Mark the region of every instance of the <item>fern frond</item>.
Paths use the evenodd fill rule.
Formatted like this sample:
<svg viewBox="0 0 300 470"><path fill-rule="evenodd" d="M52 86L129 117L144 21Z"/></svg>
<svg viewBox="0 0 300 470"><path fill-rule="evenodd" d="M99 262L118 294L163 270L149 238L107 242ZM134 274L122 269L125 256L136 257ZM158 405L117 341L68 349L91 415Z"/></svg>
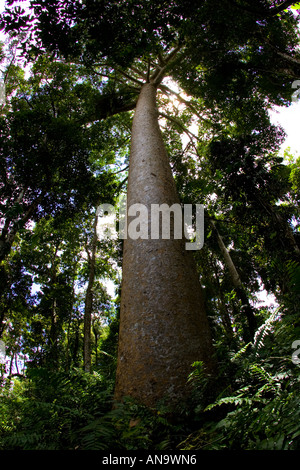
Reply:
<svg viewBox="0 0 300 470"><path fill-rule="evenodd" d="M252 343L250 342L248 343L236 353L235 353L231 359L232 363L233 362L241 358L248 350L252 345Z"/></svg>
<svg viewBox="0 0 300 470"><path fill-rule="evenodd" d="M273 378L263 367L258 365L259 364L251 364L249 367L249 369L254 377L261 381L270 383L273 382Z"/></svg>
<svg viewBox="0 0 300 470"><path fill-rule="evenodd" d="M270 316L257 330L254 337L253 348L254 352L257 354L258 352L264 345L265 340L268 335L273 331L274 323L278 320L280 316L280 312L281 308L279 307L275 312L270 315Z"/></svg>
<svg viewBox="0 0 300 470"><path fill-rule="evenodd" d="M300 263L294 260L292 260L287 263L286 268L287 273L289 278L289 284L291 289L295 291L299 292L300 284Z"/></svg>
<svg viewBox="0 0 300 470"><path fill-rule="evenodd" d="M112 443L115 433L115 429L111 420L106 417L108 416L104 416L90 423L81 430L85 434L82 440L82 443L85 450L107 450L109 447L111 441Z"/></svg>

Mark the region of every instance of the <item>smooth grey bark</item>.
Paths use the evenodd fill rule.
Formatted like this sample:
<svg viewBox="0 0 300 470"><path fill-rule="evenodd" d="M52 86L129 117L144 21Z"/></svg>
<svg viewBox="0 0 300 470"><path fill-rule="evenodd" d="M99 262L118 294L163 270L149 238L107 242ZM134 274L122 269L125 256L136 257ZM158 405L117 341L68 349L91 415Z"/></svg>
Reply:
<svg viewBox="0 0 300 470"><path fill-rule="evenodd" d="M228 268L232 281L233 284L235 288L242 288L242 282L230 255L230 254L225 245L222 238L213 221L211 219L209 222L215 233L217 237L217 241L221 252L224 258L226 264Z"/></svg>
<svg viewBox="0 0 300 470"><path fill-rule="evenodd" d="M257 328L257 324L255 316L242 282L239 274L237 270L229 252L226 247L222 238L217 228L212 220L210 220L210 224L215 232L217 237L217 241L221 252L223 256L229 272L232 282L234 288L240 299L242 303L242 309L247 318L249 330L249 336L245 332L244 336L246 341L253 340L255 332Z"/></svg>
<svg viewBox="0 0 300 470"><path fill-rule="evenodd" d="M191 365L196 361L203 361L208 372L213 373L214 363L210 329L204 306L200 285L192 253L185 249L185 239L169 239L124 239L123 268L123 276L121 298L119 343L115 393L115 399L119 401L126 396L130 396L149 406L155 406L160 399L167 398L174 402L188 396L187 379L191 371ZM150 204L166 204L171 205L179 201L167 154L158 122L158 112L156 106L156 86L147 82L141 89L133 122L127 198L128 208L136 203L143 204L148 208L150 234Z"/></svg>

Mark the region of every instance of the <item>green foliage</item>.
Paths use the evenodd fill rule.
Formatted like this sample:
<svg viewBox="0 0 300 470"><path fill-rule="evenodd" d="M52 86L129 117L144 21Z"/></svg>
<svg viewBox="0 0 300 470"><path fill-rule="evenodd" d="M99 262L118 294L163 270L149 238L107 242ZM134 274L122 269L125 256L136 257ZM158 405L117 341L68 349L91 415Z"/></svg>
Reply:
<svg viewBox="0 0 300 470"><path fill-rule="evenodd" d="M83 448L87 450L106 450L117 449L136 450L147 449L164 450L172 448L172 443L180 432L180 426L170 423L166 412L158 410L151 410L134 402L129 398L125 398L122 404L118 403L110 412L91 423L82 430L83 435L82 442Z"/></svg>
<svg viewBox="0 0 300 470"><path fill-rule="evenodd" d="M191 435L180 445L181 449L197 450L201 449L214 450L226 449L237 450L300 450L300 428L299 421L300 411L298 402L299 388L299 365L292 364L292 341L299 336L299 327L295 329L289 315L282 318L278 313L270 316L257 332L253 344L249 343L232 356L227 367L228 381L227 387L220 391L219 397L202 411L203 427Z"/></svg>
<svg viewBox="0 0 300 470"><path fill-rule="evenodd" d="M287 268L287 273L289 277L289 282L288 280L291 290L292 290L297 293L299 293L300 291L300 264L294 260L288 263Z"/></svg>
<svg viewBox="0 0 300 470"><path fill-rule="evenodd" d="M33 369L28 371L27 378L22 379L21 383L15 383L11 390L7 387L2 390L1 396L2 416L0 436L0 448L18 450L75 449L79 442L78 431L93 419L95 413L105 412L109 409L111 398L101 381L101 377L97 374L85 374L78 369L73 370L68 373L62 372L51 372L46 369Z"/></svg>
<svg viewBox="0 0 300 470"><path fill-rule="evenodd" d="M14 379L13 386L8 385L1 390L0 414L0 450L101 450L124 449L128 450L151 449L163 450L172 448L183 436L181 422L170 422L167 409L152 410L138 404L128 398L122 403L114 405L110 389L99 373L87 374L78 369L74 369L67 373L63 372L51 372L46 369L30 369L27 374L26 378Z"/></svg>

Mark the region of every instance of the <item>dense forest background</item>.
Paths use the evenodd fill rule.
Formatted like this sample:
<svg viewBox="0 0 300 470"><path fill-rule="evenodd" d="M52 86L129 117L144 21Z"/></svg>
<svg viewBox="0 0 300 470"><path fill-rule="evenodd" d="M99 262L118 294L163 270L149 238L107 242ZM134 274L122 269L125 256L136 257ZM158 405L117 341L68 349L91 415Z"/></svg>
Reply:
<svg viewBox="0 0 300 470"><path fill-rule="evenodd" d="M295 89L291 86L300 76L298 13L296 2L243 1L187 2L116 2L32 2L32 16L9 0L1 21L7 37L1 48L1 69L6 92L0 114L0 286L0 334L2 357L0 368L0 450L141 450L290 450L300 449L299 369L300 328L299 313L300 287L300 157L286 149L283 157L279 151L285 140L284 130L271 124L269 113L273 106L290 106ZM99 204L115 204L126 191L132 121L139 88L150 70L159 64L167 69L158 91L160 123L181 203L205 205L205 241L202 249L194 253L204 294L218 365L218 377L208 377L199 361L187 379L193 391L191 399L172 410L164 400L152 409L129 398L113 406L117 354L122 268L122 239L99 237ZM169 45L182 41L184 45L169 70L163 60ZM97 29L95 5L103 9L102 30ZM272 301L260 302L261 289Z"/></svg>

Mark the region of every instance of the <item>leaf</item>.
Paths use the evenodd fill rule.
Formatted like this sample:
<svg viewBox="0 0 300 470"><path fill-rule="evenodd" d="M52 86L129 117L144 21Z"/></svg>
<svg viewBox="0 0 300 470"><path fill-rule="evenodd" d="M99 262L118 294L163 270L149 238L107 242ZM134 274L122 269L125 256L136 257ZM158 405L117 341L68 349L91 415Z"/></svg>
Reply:
<svg viewBox="0 0 300 470"><path fill-rule="evenodd" d="M141 420L140 418L136 419L131 419L129 423L129 426L130 428L138 426L140 424Z"/></svg>

